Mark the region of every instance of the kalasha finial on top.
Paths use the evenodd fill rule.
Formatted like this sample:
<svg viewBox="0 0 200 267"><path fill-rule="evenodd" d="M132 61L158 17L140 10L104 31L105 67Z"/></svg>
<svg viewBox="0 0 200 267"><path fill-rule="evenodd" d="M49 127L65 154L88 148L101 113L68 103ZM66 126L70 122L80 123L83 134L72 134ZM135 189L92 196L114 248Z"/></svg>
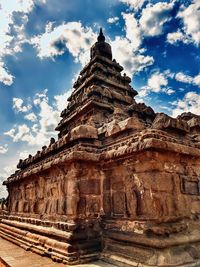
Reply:
<svg viewBox="0 0 200 267"><path fill-rule="evenodd" d="M100 30L98 38L97 37L98 42L105 42L105 36L103 34L102 28L100 28Z"/></svg>
<svg viewBox="0 0 200 267"><path fill-rule="evenodd" d="M90 55L91 59L97 56L97 55L100 56L105 57L111 60L112 60L112 53L111 46L106 42L105 41L105 37L103 33L102 28L100 28L99 34L97 38L97 42L94 43L90 50Z"/></svg>

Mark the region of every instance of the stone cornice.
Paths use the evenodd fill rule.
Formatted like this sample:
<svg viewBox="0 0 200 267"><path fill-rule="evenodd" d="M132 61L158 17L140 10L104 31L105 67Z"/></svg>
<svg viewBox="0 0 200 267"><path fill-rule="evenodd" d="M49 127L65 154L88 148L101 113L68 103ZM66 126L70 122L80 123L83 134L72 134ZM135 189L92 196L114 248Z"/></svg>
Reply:
<svg viewBox="0 0 200 267"><path fill-rule="evenodd" d="M195 144L189 141L187 143L182 141L174 137L168 136L163 131L151 129L149 130L145 130L138 132L111 144L108 144L103 146L99 145L85 144L81 143L72 147L67 149L63 148L63 151L57 153L39 161L39 162L31 165L23 170L19 171L15 174L8 178L8 180L4 181L4 184L7 184L18 181L18 180L27 178L32 175L40 173L52 167L53 166L66 164L68 162L76 161L78 160L85 161L102 162L103 165L105 161L123 157L138 152L146 150L169 151L180 154L189 155L192 157L200 157L200 144Z"/></svg>

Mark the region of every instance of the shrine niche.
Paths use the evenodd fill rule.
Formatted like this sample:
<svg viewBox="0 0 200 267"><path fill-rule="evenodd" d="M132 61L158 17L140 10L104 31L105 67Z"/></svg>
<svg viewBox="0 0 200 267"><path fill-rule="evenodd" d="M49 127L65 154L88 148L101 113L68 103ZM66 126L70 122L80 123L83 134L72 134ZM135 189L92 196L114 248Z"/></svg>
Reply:
<svg viewBox="0 0 200 267"><path fill-rule="evenodd" d="M181 189L182 193L190 195L198 195L196 196L200 195L200 179L199 181L198 177L193 177L181 176Z"/></svg>
<svg viewBox="0 0 200 267"><path fill-rule="evenodd" d="M17 166L18 170L4 182L8 190L7 211L0 214L0 236L26 249L50 258L55 261L71 265L89 262L100 258L118 266L164 266L200 266L200 117L191 113L184 113L176 118L172 118L166 114L154 112L152 108L135 101L136 92L130 85L131 79L122 73L123 69L113 58L111 46L105 42L105 38L101 30L96 43L91 48L90 61L83 69L74 85L74 89L68 100L68 104L61 114L61 119L56 128L58 132L58 139L51 138L48 146L43 146L40 151L24 160L20 160Z"/></svg>

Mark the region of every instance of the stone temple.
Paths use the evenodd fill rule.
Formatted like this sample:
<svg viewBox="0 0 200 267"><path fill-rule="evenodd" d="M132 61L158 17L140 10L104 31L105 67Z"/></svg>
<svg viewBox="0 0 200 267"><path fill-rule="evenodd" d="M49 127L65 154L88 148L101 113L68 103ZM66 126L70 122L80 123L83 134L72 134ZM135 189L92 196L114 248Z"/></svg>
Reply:
<svg viewBox="0 0 200 267"><path fill-rule="evenodd" d="M88 262L100 258L108 262L121 266L200 266L200 117L190 113L184 113L175 119L161 113L156 113L149 107L134 100L137 93L130 85L131 79L121 73L123 69L112 57L111 47L106 41L101 30L97 41L91 48L90 61L82 70L78 79L75 83L73 92L69 98L68 106L61 113L62 118L56 129L59 133L57 142L52 138L49 145L44 147L34 155L19 161L18 170L4 182L9 192L7 207L7 212L0 216L0 236L26 249L51 258L56 261L72 265Z"/></svg>

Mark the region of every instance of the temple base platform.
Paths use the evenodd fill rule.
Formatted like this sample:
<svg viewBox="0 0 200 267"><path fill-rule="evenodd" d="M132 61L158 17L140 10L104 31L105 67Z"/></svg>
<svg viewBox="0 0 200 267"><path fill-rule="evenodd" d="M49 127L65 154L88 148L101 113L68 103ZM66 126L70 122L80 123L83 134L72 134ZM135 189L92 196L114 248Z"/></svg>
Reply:
<svg viewBox="0 0 200 267"><path fill-rule="evenodd" d="M100 255L101 245L101 241L99 235L90 229L86 229L81 231L76 229L76 224L59 222L61 223L56 223L57 228L50 225L50 221L43 222L39 220L28 218L12 218L1 218L0 223L0 236L5 239L25 249L25 250L34 252L42 256L50 257L54 262L61 262L68 265L72 265L90 262L99 259Z"/></svg>

